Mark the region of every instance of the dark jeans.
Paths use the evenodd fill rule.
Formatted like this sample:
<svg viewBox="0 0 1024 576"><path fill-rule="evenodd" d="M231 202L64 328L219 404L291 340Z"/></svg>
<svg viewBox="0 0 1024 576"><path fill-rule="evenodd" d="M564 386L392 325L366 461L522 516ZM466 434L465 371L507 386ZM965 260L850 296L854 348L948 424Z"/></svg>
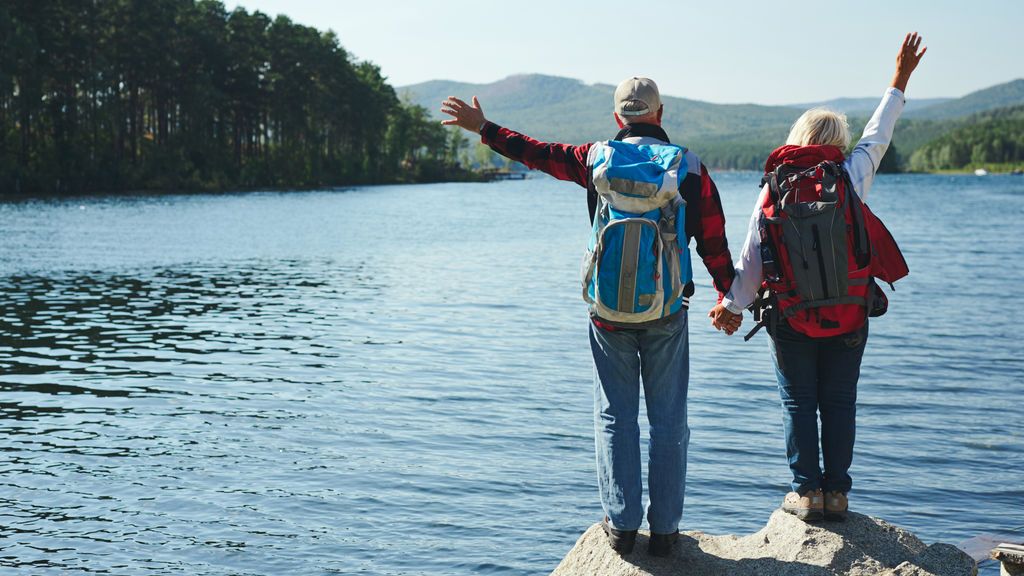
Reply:
<svg viewBox="0 0 1024 576"><path fill-rule="evenodd" d="M802 493L820 488L826 491L848 492L853 484L848 471L851 464L855 437L856 394L861 362L868 334L867 323L856 332L829 338L812 338L794 330L784 321L779 321L771 340L771 350L781 395L788 462L793 475L792 490ZM820 445L824 463L824 473L819 465L818 417L820 413L821 423Z"/></svg>

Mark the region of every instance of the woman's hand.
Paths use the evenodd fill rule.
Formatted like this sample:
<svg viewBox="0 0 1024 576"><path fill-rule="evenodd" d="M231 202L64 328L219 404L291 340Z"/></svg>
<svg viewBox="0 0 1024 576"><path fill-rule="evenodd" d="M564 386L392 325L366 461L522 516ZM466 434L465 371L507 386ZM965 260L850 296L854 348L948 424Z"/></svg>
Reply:
<svg viewBox="0 0 1024 576"><path fill-rule="evenodd" d="M482 109L476 96L473 96L471 105L454 96L449 96L449 98L442 102L441 112L454 117L440 122L445 125L456 125L469 131L479 133L483 125L486 121Z"/></svg>
<svg viewBox="0 0 1024 576"><path fill-rule="evenodd" d="M911 75L916 68L927 49L926 47L919 49L923 39L916 32L907 34L897 56L896 70L891 85L905 93L908 81Z"/></svg>
<svg viewBox="0 0 1024 576"><path fill-rule="evenodd" d="M731 335L742 325L742 314L734 314L727 309L720 302L709 311L708 316L711 320L712 325L718 330L724 330L727 335Z"/></svg>

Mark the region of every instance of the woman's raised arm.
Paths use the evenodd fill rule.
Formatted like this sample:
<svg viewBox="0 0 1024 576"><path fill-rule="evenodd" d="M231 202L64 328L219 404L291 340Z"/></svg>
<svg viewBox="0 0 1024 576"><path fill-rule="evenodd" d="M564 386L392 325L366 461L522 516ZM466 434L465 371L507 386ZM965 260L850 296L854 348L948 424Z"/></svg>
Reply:
<svg viewBox="0 0 1024 576"><path fill-rule="evenodd" d="M861 138L847 159L845 164L855 190L862 199L866 199L867 194L873 182L876 170L890 144L896 123L903 109L905 101L904 92L911 75L918 65L926 50L921 47L922 38L915 32L906 35L897 55L896 69L890 86L886 91L878 107L866 125Z"/></svg>

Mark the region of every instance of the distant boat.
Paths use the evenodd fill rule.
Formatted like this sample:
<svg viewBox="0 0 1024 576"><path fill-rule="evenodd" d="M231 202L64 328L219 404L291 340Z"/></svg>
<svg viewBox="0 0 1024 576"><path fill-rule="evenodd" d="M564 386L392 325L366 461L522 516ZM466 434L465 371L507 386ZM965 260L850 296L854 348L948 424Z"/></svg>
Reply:
<svg viewBox="0 0 1024 576"><path fill-rule="evenodd" d="M974 171L975 176L984 176L988 175L988 171L984 169L980 168L979 168Z"/></svg>

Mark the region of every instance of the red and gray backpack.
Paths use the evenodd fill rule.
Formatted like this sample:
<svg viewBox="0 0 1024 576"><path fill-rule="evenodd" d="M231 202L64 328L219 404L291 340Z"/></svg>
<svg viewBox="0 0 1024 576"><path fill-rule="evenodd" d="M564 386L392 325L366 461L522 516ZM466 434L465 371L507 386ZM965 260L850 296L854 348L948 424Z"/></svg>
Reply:
<svg viewBox="0 0 1024 576"><path fill-rule="evenodd" d="M851 332L861 327L868 316L880 316L887 310L887 298L873 280L878 278L891 284L909 273L908 267L893 237L881 222L859 198L844 168L842 152L835 146L783 146L770 155L762 182L769 189L762 206L758 225L764 278L760 295L752 308L758 323L746 339L768 323L783 319L794 329L810 337L831 337Z"/></svg>

